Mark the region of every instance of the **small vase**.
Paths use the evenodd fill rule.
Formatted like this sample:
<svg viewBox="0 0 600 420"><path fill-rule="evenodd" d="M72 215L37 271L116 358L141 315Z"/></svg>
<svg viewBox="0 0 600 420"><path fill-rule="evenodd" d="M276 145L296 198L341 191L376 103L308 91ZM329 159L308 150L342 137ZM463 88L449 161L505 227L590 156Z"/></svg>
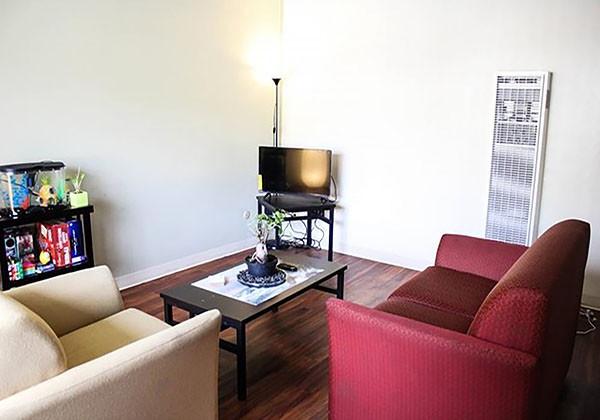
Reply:
<svg viewBox="0 0 600 420"><path fill-rule="evenodd" d="M86 206L89 204L88 197L88 193L84 191L79 191L81 192L69 192L69 196L70 206L73 208L77 208Z"/></svg>
<svg viewBox="0 0 600 420"><path fill-rule="evenodd" d="M275 274L277 270L278 259L274 255L268 254L267 259L263 264L257 261L252 261L250 256L246 257L245 261L247 265L249 274L255 277L266 277L271 276Z"/></svg>

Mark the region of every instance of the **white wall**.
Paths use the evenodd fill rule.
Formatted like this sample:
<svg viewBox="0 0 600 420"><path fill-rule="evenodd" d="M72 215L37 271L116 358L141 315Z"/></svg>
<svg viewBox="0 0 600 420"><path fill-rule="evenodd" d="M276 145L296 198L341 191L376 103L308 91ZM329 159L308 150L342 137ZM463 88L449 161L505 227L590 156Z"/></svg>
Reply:
<svg viewBox="0 0 600 420"><path fill-rule="evenodd" d="M150 275L245 245L248 235L241 211L255 208L257 144L270 142L272 86L258 82L247 59L259 41L279 37L279 4L277 0L175 0L59 0L55 1L1 0L0 11L0 162L60 159L76 169L79 164L88 175L85 185L96 208L94 219L95 247L99 263L108 263L119 276L135 273ZM134 274L128 281L142 280Z"/></svg>
<svg viewBox="0 0 600 420"><path fill-rule="evenodd" d="M283 144L332 148L338 156L338 177L342 210L338 213L337 246L352 253L420 269L432 262L439 236L446 231L480 236L484 235L494 104L494 72L502 70L552 70L553 80L541 214L541 232L562 218L577 217L590 221L594 229L600 226L600 80L600 3L594 0L467 1L327 0L283 1L283 48L288 66L283 83ZM594 230L585 291L587 302L600 306L600 243Z"/></svg>

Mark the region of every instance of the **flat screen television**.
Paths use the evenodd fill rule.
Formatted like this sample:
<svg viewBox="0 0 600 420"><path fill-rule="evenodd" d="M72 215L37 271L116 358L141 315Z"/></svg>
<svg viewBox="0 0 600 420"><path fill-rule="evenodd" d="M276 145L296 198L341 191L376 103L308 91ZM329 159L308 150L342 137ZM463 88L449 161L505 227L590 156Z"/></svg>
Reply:
<svg viewBox="0 0 600 420"><path fill-rule="evenodd" d="M291 193L312 194L324 196L330 196L331 178L331 160L332 152L328 150L260 146L259 151L259 174L262 179L262 191L274 193Z"/></svg>

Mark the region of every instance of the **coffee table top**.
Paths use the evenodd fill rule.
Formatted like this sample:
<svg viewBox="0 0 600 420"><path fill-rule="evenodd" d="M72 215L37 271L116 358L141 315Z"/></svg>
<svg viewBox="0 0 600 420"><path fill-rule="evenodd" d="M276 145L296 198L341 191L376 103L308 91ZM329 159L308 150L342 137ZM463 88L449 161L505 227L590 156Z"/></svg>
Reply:
<svg viewBox="0 0 600 420"><path fill-rule="evenodd" d="M347 270L347 265L288 252L276 251L272 253L278 257L281 262L286 262L291 264L312 266L323 270L297 285L266 301L256 306L188 284L183 285L161 292L160 296L168 303L192 312L201 312L213 309L219 309L225 321L247 322L254 319L278 305L292 299L313 286ZM238 265L243 261L239 261L231 266ZM202 280L199 278L193 281Z"/></svg>

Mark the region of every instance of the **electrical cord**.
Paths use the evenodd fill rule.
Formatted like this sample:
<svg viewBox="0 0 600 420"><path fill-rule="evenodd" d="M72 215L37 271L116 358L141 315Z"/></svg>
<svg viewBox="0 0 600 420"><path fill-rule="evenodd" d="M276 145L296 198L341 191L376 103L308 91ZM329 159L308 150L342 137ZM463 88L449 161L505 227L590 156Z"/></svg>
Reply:
<svg viewBox="0 0 600 420"><path fill-rule="evenodd" d="M293 221L288 221L283 230L281 237L282 240L286 242L289 246L297 248L303 248L306 237L306 233L299 232L295 229L293 225ZM289 228L292 232L291 234L287 233Z"/></svg>
<svg viewBox="0 0 600 420"><path fill-rule="evenodd" d="M306 220L298 220L303 226L303 233L294 228L294 221L285 221L287 222L283 227L280 237L281 242L288 246L296 248L314 248L318 250L322 250L322 242L326 236L325 232L319 224L319 219L313 221L314 232L318 230L321 234L319 239L313 236L310 244L307 243L308 236L307 234L308 226ZM290 216L296 216L292 212ZM291 229L291 233L287 232Z"/></svg>
<svg viewBox="0 0 600 420"><path fill-rule="evenodd" d="M584 330L577 330L577 335L586 335L593 332L597 329L595 323L597 319L594 312L590 309L584 308L580 308L579 315L585 318L588 324L588 328Z"/></svg>
<svg viewBox="0 0 600 420"><path fill-rule="evenodd" d="M304 228L304 232L301 232L295 229L292 221L288 221L283 230L281 238L284 241L290 246L297 248L304 248L308 247L317 249L318 250L322 250L322 242L326 236L325 232L319 224L319 220L314 220L313 226L315 230L313 232L317 231L321 233L319 238L312 237L312 244L307 244L306 242L308 238L307 232L307 224L305 220L300 220ZM288 233L288 229L292 231L292 234Z"/></svg>
<svg viewBox="0 0 600 420"><path fill-rule="evenodd" d="M292 231L294 234L294 238L298 240L303 241L305 240L307 236L306 229L306 225L304 221L299 221L303 224L304 228L304 232L300 231L302 232L297 231L294 227L293 222L290 222L290 227ZM296 235L300 235L299 237Z"/></svg>
<svg viewBox="0 0 600 420"><path fill-rule="evenodd" d="M318 223L319 220L315 220L314 226L317 230L321 232L321 237L318 239L314 239L313 237L313 242L316 242L316 249L321 250L322 250L322 248L321 244L323 240L325 237L325 232L320 226Z"/></svg>

